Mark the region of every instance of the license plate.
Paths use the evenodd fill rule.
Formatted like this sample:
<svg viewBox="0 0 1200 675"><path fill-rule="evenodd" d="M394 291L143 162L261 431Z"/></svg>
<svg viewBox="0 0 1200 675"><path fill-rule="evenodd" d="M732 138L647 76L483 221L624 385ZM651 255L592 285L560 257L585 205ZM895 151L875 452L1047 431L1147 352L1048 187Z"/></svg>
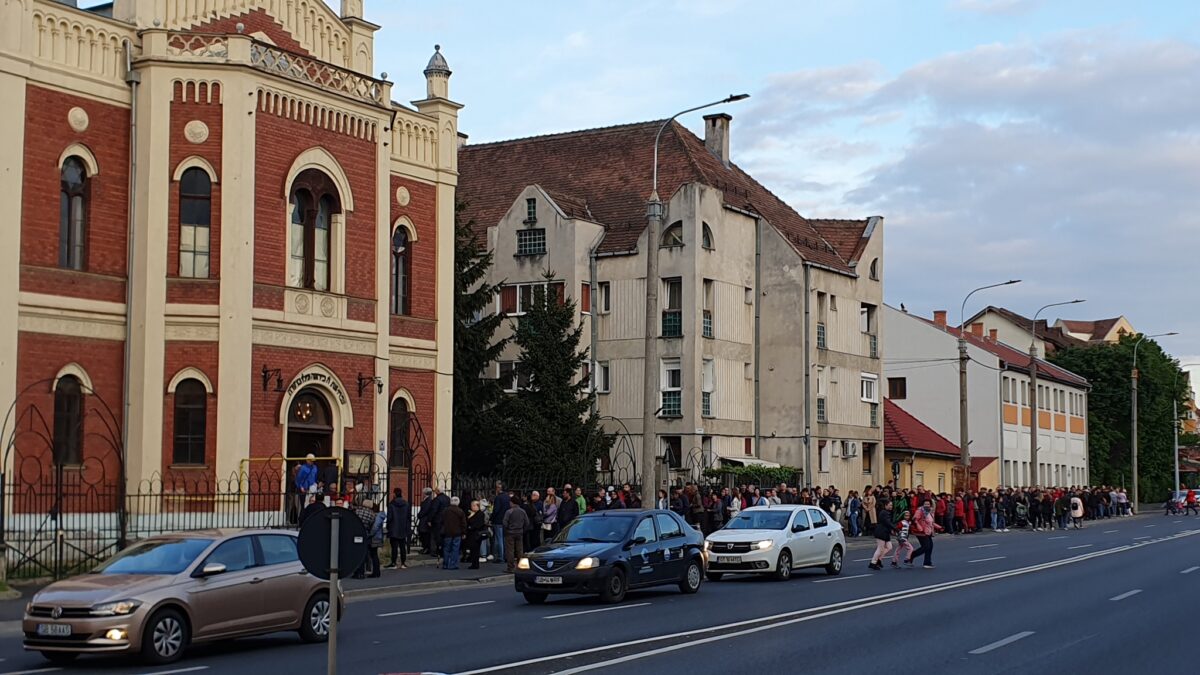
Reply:
<svg viewBox="0 0 1200 675"><path fill-rule="evenodd" d="M36 633L40 636L70 636L72 632L70 624L38 624Z"/></svg>
<svg viewBox="0 0 1200 675"><path fill-rule="evenodd" d="M554 585L561 585L563 582L563 578L559 576L538 576L534 578L536 584Z"/></svg>
<svg viewBox="0 0 1200 675"><path fill-rule="evenodd" d="M743 561L740 556L717 556L717 562L720 564L739 564Z"/></svg>

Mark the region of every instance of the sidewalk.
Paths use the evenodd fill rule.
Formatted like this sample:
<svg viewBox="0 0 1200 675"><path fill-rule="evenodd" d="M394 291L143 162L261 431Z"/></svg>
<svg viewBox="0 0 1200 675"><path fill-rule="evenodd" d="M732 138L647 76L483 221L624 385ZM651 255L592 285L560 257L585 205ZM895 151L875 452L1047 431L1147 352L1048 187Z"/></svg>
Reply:
<svg viewBox="0 0 1200 675"><path fill-rule="evenodd" d="M469 569L467 564L461 564L458 570L445 570L437 566L437 560L429 556L411 555L407 559L408 569L393 570L385 567L380 577L360 579L349 578L343 579L342 586L348 598L352 598L422 590L499 583L513 578L504 572L505 564L490 562L480 563L479 569Z"/></svg>

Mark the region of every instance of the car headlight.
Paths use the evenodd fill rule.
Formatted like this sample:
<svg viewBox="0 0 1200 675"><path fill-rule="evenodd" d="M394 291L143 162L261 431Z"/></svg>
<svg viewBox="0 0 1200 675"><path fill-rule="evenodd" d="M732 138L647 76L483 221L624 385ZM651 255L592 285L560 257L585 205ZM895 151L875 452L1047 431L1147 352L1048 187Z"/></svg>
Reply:
<svg viewBox="0 0 1200 675"><path fill-rule="evenodd" d="M93 616L112 616L127 615L132 613L142 604L138 601L134 600L123 600L114 602L100 604L92 607L89 613Z"/></svg>
<svg viewBox="0 0 1200 675"><path fill-rule="evenodd" d="M705 539L704 545L704 549L706 552L711 550L712 543L710 541L706 540Z"/></svg>
<svg viewBox="0 0 1200 675"><path fill-rule="evenodd" d="M517 565L518 569L526 570L530 569L530 560L526 557L522 557L519 561Z"/></svg>
<svg viewBox="0 0 1200 675"><path fill-rule="evenodd" d="M580 570L584 570L596 568L600 565L599 559L595 557L585 557L578 562L575 569Z"/></svg>
<svg viewBox="0 0 1200 675"><path fill-rule="evenodd" d="M755 543L754 547L761 551L765 551L769 550L774 547L774 542L771 540L764 540Z"/></svg>

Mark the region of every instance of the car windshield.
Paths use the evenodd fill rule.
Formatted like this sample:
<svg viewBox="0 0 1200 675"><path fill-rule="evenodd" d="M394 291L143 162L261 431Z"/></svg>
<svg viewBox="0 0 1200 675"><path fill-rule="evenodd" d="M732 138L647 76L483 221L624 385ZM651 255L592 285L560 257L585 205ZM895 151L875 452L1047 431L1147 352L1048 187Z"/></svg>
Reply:
<svg viewBox="0 0 1200 675"><path fill-rule="evenodd" d="M583 517L572 520L554 540L558 543L614 543L623 541L628 533L632 519L625 517Z"/></svg>
<svg viewBox="0 0 1200 675"><path fill-rule="evenodd" d="M728 523L724 529L735 530L749 530L770 529L781 530L785 528L792 515L792 511L776 510L764 510L760 511L748 510L742 512Z"/></svg>
<svg viewBox="0 0 1200 675"><path fill-rule="evenodd" d="M212 539L194 538L185 539L160 539L140 542L124 550L98 567L95 571L102 574L162 575L178 574L187 568L213 541Z"/></svg>

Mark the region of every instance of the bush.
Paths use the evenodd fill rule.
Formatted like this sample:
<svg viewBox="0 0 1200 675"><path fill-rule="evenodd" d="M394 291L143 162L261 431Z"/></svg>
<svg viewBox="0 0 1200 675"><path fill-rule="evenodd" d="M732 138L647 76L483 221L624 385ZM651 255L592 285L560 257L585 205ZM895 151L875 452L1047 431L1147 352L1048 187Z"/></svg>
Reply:
<svg viewBox="0 0 1200 675"><path fill-rule="evenodd" d="M803 473L799 468L783 466L779 467L753 466L733 466L707 469L704 473L705 477L715 479L726 485L733 485L752 484L760 486L775 486L782 482L791 485L800 485Z"/></svg>

